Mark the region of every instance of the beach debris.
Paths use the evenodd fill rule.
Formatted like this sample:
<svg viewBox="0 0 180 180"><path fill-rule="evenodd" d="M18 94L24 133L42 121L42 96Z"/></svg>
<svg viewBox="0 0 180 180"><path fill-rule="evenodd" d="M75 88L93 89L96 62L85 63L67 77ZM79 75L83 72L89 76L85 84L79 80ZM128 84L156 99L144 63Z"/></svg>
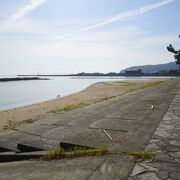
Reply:
<svg viewBox="0 0 180 180"><path fill-rule="evenodd" d="M108 138L112 141L113 141L112 137L109 135L105 129L103 129L103 131Z"/></svg>
<svg viewBox="0 0 180 180"><path fill-rule="evenodd" d="M154 106L152 105L150 109L153 110L154 110Z"/></svg>

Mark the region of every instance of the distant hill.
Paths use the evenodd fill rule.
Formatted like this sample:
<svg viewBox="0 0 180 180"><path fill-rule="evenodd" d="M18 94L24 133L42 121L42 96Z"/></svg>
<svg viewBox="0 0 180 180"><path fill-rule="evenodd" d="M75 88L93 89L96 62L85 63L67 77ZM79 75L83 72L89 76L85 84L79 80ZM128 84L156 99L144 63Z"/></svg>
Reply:
<svg viewBox="0 0 180 180"><path fill-rule="evenodd" d="M156 72L162 70L172 70L177 69L180 67L174 62L169 62L171 63L161 64L153 65L149 65L135 66L129 67L121 71L122 74L123 72L124 74L125 70L130 69L141 69L143 73L151 73Z"/></svg>

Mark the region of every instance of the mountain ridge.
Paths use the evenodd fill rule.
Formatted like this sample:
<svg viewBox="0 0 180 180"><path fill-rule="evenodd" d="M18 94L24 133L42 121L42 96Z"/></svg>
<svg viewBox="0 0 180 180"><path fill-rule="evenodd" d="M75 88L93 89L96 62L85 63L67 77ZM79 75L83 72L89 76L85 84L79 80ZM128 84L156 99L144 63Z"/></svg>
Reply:
<svg viewBox="0 0 180 180"><path fill-rule="evenodd" d="M140 70L144 73L151 73L160 71L164 70L168 71L169 70L174 70L179 69L179 66L174 62L170 62L168 63L163 64L151 65L146 65L134 66L126 68L120 71L120 73L125 73L126 70L131 69L142 69Z"/></svg>

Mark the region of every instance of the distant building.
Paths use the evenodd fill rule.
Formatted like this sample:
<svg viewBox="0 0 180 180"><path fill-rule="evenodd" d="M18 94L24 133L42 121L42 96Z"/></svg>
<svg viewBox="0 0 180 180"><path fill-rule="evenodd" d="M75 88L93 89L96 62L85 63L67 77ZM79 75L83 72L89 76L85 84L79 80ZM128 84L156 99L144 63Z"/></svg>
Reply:
<svg viewBox="0 0 180 180"><path fill-rule="evenodd" d="M110 72L105 75L109 76L115 76L119 75L115 72Z"/></svg>
<svg viewBox="0 0 180 180"><path fill-rule="evenodd" d="M129 69L125 70L125 76L142 76L145 74L143 73L142 73L141 69Z"/></svg>

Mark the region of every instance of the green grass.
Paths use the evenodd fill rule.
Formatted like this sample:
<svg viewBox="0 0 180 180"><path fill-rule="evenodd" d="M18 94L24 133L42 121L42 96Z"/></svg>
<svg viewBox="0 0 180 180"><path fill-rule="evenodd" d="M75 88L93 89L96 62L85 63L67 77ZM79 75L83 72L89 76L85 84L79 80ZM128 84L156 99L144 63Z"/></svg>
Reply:
<svg viewBox="0 0 180 180"><path fill-rule="evenodd" d="M145 151L134 151L126 153L127 154L131 156L132 156L134 161L142 161L146 159L152 159L154 157L154 153Z"/></svg>
<svg viewBox="0 0 180 180"><path fill-rule="evenodd" d="M27 124L25 123L30 124L38 120L39 119L34 119L30 118L25 120L24 120L21 122L14 122L13 120L9 120L7 125L6 125L2 128L5 130L12 130L16 129L16 127L22 124Z"/></svg>
<svg viewBox="0 0 180 180"><path fill-rule="evenodd" d="M131 82L112 82L109 84L116 86L120 86L127 89L129 91L127 92L132 92L138 90L144 89L158 84L165 82L164 80L157 80L159 81L155 80L157 81L152 81L143 83ZM96 102L99 102L107 100L123 95L122 93L121 95L111 96L103 98L99 101Z"/></svg>
<svg viewBox="0 0 180 180"><path fill-rule="evenodd" d="M44 155L43 159L46 160L55 160L65 158L74 158L88 156L93 156L110 155L121 155L125 154L131 157L133 161L138 162L148 159L152 159L155 155L154 153L145 151L135 151L127 152L113 151L109 150L108 146L106 145L102 145L98 148L82 147L77 146L69 148L63 149L65 148L59 148L49 151Z"/></svg>
<svg viewBox="0 0 180 180"><path fill-rule="evenodd" d="M82 108L89 105L90 104L81 103L77 104L70 104L65 106L61 109L56 109L48 112L52 113L56 113L66 111L73 111L73 110Z"/></svg>
<svg viewBox="0 0 180 180"><path fill-rule="evenodd" d="M38 119L34 119L30 118L25 120L21 123L28 123L29 124L34 122Z"/></svg>
<svg viewBox="0 0 180 180"><path fill-rule="evenodd" d="M114 98L118 96L119 95L115 96L111 96L103 98L100 100L103 101L108 100Z"/></svg>
<svg viewBox="0 0 180 180"><path fill-rule="evenodd" d="M127 89L127 92L132 92L138 90L144 89L161 83L166 81L164 80L154 80L152 81L139 83L137 82L111 82L110 85L117 86L119 86L123 88ZM67 105L60 109L55 109L51 111L48 111L48 113L55 113L67 111L73 111L73 110L82 108L89 105L90 104L80 103L78 104L71 104ZM97 101L98 102L104 101L107 100L114 98L118 96L121 96L119 95L115 95L117 96L113 96L105 97Z"/></svg>
<svg viewBox="0 0 180 180"><path fill-rule="evenodd" d="M110 154L110 152L107 145L101 145L100 147L96 149L94 148L77 147L75 147L68 149L58 148L54 150L50 151L45 155L43 159L48 160L58 159L67 158L72 158L86 156L90 156L105 155Z"/></svg>
<svg viewBox="0 0 180 180"><path fill-rule="evenodd" d="M153 81L147 82L143 84L139 84L139 85L135 83L134 82L132 86L130 85L129 84L129 88L130 86L129 91L133 91L138 90L145 89L159 84L165 82L164 80L161 80L157 81Z"/></svg>
<svg viewBox="0 0 180 180"><path fill-rule="evenodd" d="M132 87L132 90L135 90L147 88L155 85L166 81L167 80L150 80L152 81L143 82L142 80L142 83L136 82L130 82L124 81L126 82L121 81L123 82L111 82L110 84L115 86L119 86L129 89L129 88L131 89Z"/></svg>

